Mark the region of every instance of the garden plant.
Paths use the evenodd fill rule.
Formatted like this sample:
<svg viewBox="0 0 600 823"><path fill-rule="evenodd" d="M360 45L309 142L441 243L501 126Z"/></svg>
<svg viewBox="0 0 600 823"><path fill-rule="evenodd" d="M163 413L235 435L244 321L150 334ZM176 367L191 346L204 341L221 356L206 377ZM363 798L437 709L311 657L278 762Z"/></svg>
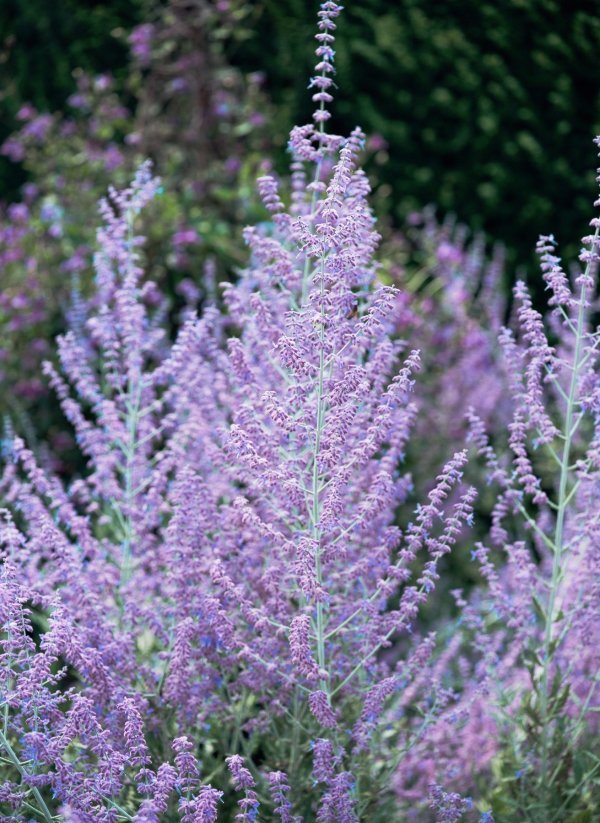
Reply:
<svg viewBox="0 0 600 823"><path fill-rule="evenodd" d="M421 268L402 269L395 257L381 259L367 176L361 167L366 137L358 126L347 137L331 133L335 33L343 7L328 0L319 9L312 119L289 134L290 175L280 179L265 166L256 183L262 214L242 232L247 251L236 274L205 289L206 267L186 261L188 289L202 292L175 311L150 239L171 195L148 161L102 200L93 257L94 286L75 293L66 321L38 377L55 395L82 458L71 472L60 472L60 449L40 450L6 418L0 487L0 820L76 823L254 821L339 823L395 821L573 823L600 820L600 753L597 748L600 570L600 394L597 284L600 218L594 217L578 263L564 270L551 235L537 243L549 312L536 310L526 284L519 280L509 307L501 297L502 252L487 261L479 241L467 242L463 230L422 212L405 235ZM17 275L38 263L33 250L11 262ZM10 220L26 234L30 214L13 206ZM10 326L16 293L1 307ZM87 251L71 268L85 278ZM381 251L392 254L397 239L387 237Z"/></svg>

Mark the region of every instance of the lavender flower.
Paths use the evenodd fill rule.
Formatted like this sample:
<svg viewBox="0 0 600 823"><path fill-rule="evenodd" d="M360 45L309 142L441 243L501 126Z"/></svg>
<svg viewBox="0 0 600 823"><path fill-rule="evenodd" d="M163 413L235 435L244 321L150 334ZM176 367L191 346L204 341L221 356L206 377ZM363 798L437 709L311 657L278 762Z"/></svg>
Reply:
<svg viewBox="0 0 600 823"><path fill-rule="evenodd" d="M553 239L541 239L542 265L554 313L546 323L522 282L515 287L515 329L501 329L499 302L491 299L500 264L484 268L482 247L425 220L425 241L435 238L435 270L462 325L457 333L469 364L481 347L494 365L498 354L464 306L476 292L490 298L489 325L499 332L508 367L495 373L511 398L496 415L474 391L449 387L459 370L448 369L441 389L452 410L468 403L469 440L484 458L486 478L497 493L488 536L469 539L476 586L452 592L458 616L429 628L430 610L445 602L447 555L465 543L477 496L463 445L431 455L416 386L418 372L433 362L397 334L408 302L396 287L380 283L368 181L359 164L365 136L358 127L346 138L326 132L333 87L334 30L341 6L325 1L319 11L314 123L293 129L291 182L264 173L256 183L269 220L247 229L248 264L198 316L193 283L184 289L188 304L174 342L165 331L166 306L156 285L143 277L146 248L138 222L160 187L145 163L126 190L112 190L101 206L93 299L75 305L72 329L58 340L58 364L45 369L86 462L80 476L66 483L43 466L21 438L5 444L0 489L0 678L3 721L0 742L7 779L0 790L0 812L8 819L135 821L250 821L269 815L286 823L397 819L456 821L475 812L466 793L498 800L498 819L516 798L550 818L590 811L594 773L585 747L597 723L598 492L600 463L598 333L592 324L598 224L571 284L554 255ZM426 449L427 478L414 483L408 465ZM134 34L141 61L147 60L153 30ZM31 112L23 112L33 140L47 127ZM180 249L196 237L183 221L173 240ZM10 211L17 230L27 223L27 210Z"/></svg>

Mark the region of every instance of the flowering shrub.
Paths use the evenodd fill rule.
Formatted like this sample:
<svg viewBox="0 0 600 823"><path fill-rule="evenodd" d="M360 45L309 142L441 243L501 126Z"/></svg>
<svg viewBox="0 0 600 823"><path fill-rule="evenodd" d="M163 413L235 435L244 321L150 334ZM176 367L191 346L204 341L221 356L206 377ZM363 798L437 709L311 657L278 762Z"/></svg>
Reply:
<svg viewBox="0 0 600 823"><path fill-rule="evenodd" d="M368 182L358 163L364 137L358 127L346 139L328 132L336 21L342 8L329 0L320 7L313 123L292 129L290 186L265 173L257 181L267 219L243 232L251 257L236 283L223 284L223 299L184 313L174 341L169 335L168 302L144 271L145 241L139 229L145 209L165 195L148 162L140 167L130 186L103 199L95 257L95 294L71 311L71 329L57 339L59 365L43 367L88 464L85 472L66 484L42 466L21 437L5 448L0 533L0 675L2 776L0 810L5 819L80 821L320 821L593 820L598 810L597 760L591 749L597 706L597 557L598 423L597 333L592 320L599 220L573 286L559 265L551 238L541 240L542 265L553 309L547 332L522 283L516 289L518 336L499 328L510 400L498 414L468 390L470 442L481 455L497 497L487 538L476 541L485 524L474 524L475 489L464 482L469 454L461 441L415 489L405 455L433 465L429 411L419 411L418 372L430 361L399 336L407 303L396 287L380 283ZM448 553L469 540L482 583L471 592L454 591L458 619L448 619L440 579ZM490 280L473 288L460 244L437 240L438 276L461 294L452 305L463 306L470 287L485 304ZM450 416L460 413L460 399L442 382ZM460 440L462 428L451 423L441 441ZM471 332L467 310L456 325Z"/></svg>

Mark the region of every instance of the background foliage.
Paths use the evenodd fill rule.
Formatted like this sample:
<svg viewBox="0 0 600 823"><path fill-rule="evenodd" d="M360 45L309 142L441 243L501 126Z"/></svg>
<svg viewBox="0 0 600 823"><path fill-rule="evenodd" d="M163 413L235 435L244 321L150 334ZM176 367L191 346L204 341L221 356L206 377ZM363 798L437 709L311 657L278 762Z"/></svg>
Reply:
<svg viewBox="0 0 600 823"><path fill-rule="evenodd" d="M497 0L493 2L416 0L363 0L349 5L339 29L337 56L339 92L336 96L335 125L343 134L358 123L368 133L379 133L385 140L370 171L379 183L376 209L399 223L413 210L434 202L442 213L454 212L474 230L480 229L508 246L510 263L530 263L536 236L549 230L552 209L562 212L561 241L565 256L574 256L594 184L588 163L591 140L600 127L600 71L597 58L600 46L600 22L594 0ZM93 72L125 70L127 51L113 33L138 23L149 11L142 1L107 0L83 6L70 0L49 4L42 0L25 3L7 0L0 11L3 95L0 104L5 138L18 104L30 99L40 110L60 107L74 86L70 71L79 66ZM291 124L306 120L308 101L305 88L310 59L304 45L311 36L312 17L304 0L254 0L246 5L251 14L243 25L252 36L230 43L229 61L247 71L265 70L268 91L277 106L272 138L283 150ZM3 195L19 180L4 164L0 176Z"/></svg>
<svg viewBox="0 0 600 823"><path fill-rule="evenodd" d="M92 0L83 4L77 0L62 0L58 2L6 0L0 4L0 141L4 140L16 127L15 115L23 103L31 103L41 111L52 111L63 106L67 98L75 88L73 69L81 68L93 74L109 71L118 74L126 69L129 50L126 43L114 35L121 29L130 29L142 19L142 0ZM0 199L10 199L23 179L23 173L2 157L0 168Z"/></svg>
<svg viewBox="0 0 600 823"><path fill-rule="evenodd" d="M552 209L559 208L564 217L560 237L577 251L579 232L594 184L587 162L590 144L600 122L600 73L597 57L600 46L600 22L594 0L497 0L493 2L417 0L390 3L385 0L364 0L348 4L336 44L339 92L335 109L342 134L358 122L367 133L379 132L388 143L387 162L379 172L381 184L378 208L401 220L413 209L434 202L442 212L453 212L474 229L479 228L510 246L512 261L529 262L535 237L549 229ZM282 120L303 122L305 58L300 45L310 32L305 0L261 0L256 6L258 36L249 43L244 59L259 61L267 73L269 89Z"/></svg>

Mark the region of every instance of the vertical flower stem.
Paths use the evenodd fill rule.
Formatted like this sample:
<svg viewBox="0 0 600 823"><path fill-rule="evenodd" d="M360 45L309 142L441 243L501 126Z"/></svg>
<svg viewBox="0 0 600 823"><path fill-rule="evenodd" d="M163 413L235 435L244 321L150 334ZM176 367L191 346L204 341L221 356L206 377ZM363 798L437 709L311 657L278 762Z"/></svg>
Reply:
<svg viewBox="0 0 600 823"><path fill-rule="evenodd" d="M314 221L317 198L317 191L314 186L320 181L323 157L321 144L320 149L319 158L315 164L315 171L313 179L313 189L311 197L310 210L310 216ZM301 307L305 304L309 279L308 277L310 264L310 257L306 255L302 280L301 303ZM324 135L324 121L319 121L319 135ZM325 107L323 100L320 102L319 111L324 111ZM325 76L324 70L321 76Z"/></svg>
<svg viewBox="0 0 600 823"><path fill-rule="evenodd" d="M320 517L321 513L320 500L320 477L318 463L325 413L323 400L325 363L324 343L325 339L324 284L324 259L320 267L320 338L319 371L317 387L317 409L315 439L312 467L312 527L313 537L317 545L315 556L315 571L317 582L320 588L322 582L322 571L320 543L321 539ZM317 659L320 670L325 670L325 644L324 637L325 633L323 603L319 600L316 607L316 627ZM329 689L326 680L321 678L321 687L329 696Z"/></svg>
<svg viewBox="0 0 600 823"><path fill-rule="evenodd" d="M136 387L130 377L128 388L127 412L126 425L128 434L125 453L124 486L124 499L125 509L123 513L122 523L123 535L122 540L121 585L127 584L132 570L132 548L134 533L131 512L134 497L133 476L140 402L141 388L139 382Z"/></svg>
<svg viewBox="0 0 600 823"><path fill-rule="evenodd" d="M547 792L549 788L547 779L549 766L550 728L549 695L550 663L555 651L553 647L553 629L555 620L556 600L563 573L563 561L565 552L564 533L566 512L570 496L569 490L570 460L573 438L573 423L577 402L584 331L586 303L586 282L591 273L591 261L586 267L581 288L575 332L575 346L569 391L566 405L563 435L564 440L562 448L554 541L552 570L544 633L540 703L540 711L542 723L542 745L540 778L543 791ZM596 228L595 243L599 232Z"/></svg>
<svg viewBox="0 0 600 823"><path fill-rule="evenodd" d="M123 535L122 541L121 576L121 585L127 584L131 575L132 567L132 547L134 536L134 532L131 513L134 499L133 475L141 397L141 377L138 373L135 380L130 365L129 370L126 401L126 419L127 439L125 453L124 488L124 501L125 507L122 520ZM132 262L134 235L133 230L134 216L131 210L128 215L128 268Z"/></svg>
<svg viewBox="0 0 600 823"><path fill-rule="evenodd" d="M318 458L324 420L323 396L325 364L324 341L325 337L324 290L324 260L321 260L320 271L321 280L320 285L321 313L320 338L319 369L317 392L317 414L315 440L312 467L312 533L317 545L315 560L315 573L319 587L322 582L322 569L320 547L321 532L319 524L320 516L320 479L318 467ZM323 605L319 599L316 609L316 625L317 659L320 670L325 670L325 633ZM306 302L309 277L310 257L306 255L302 282L301 307ZM321 140L318 159L315 164L313 183L317 184L320 180L323 156L323 144ZM316 215L317 191L315 185L313 185L310 208L310 215L313 221ZM325 120L319 119L319 134L321 138L325 132ZM329 695L328 683L322 678L320 687ZM322 99L318 108L321 113L326 109ZM321 76L325 77L324 69Z"/></svg>
<svg viewBox="0 0 600 823"><path fill-rule="evenodd" d="M292 718L293 722L290 758L290 774L295 776L296 764L298 759L300 740L300 724L298 719L299 711L299 706L298 691L294 690L294 700Z"/></svg>

